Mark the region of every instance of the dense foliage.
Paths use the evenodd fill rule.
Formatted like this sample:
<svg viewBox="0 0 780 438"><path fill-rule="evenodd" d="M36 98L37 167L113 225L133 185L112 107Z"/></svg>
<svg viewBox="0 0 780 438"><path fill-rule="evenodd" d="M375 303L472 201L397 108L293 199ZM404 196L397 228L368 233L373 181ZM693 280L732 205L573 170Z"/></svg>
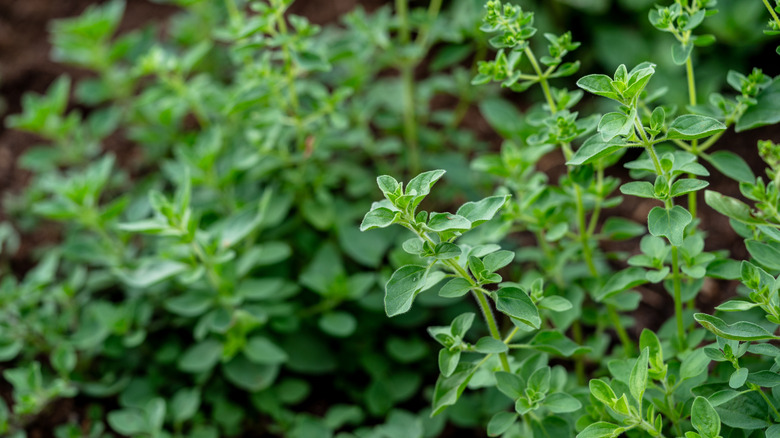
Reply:
<svg viewBox="0 0 780 438"><path fill-rule="evenodd" d="M510 437L780 437L780 144L766 139L749 151L712 150L723 136L780 123L780 81L736 56L711 63L712 47L741 40L741 33L780 35L780 2L752 0L749 7L721 1L730 13L742 7L745 19L722 28L715 0L675 0L671 5L619 2L634 19L649 23L645 45L663 48L654 59L636 60L636 51L611 49L632 37L606 25L585 36L593 47L578 43L576 33L554 27L566 22L559 5L542 1L537 10L495 0L432 1L417 9L404 0L369 13L359 8L324 28L288 11L293 1L175 0L182 11L165 25L116 36L125 2L113 0L51 25L53 58L95 73L76 83L62 75L44 95L26 95L22 113L7 118L8 127L36 134L47 144L27 150L18 163L33 174L26 192L5 198L4 208L14 222L0 224L0 248L11 255L23 237L46 227L60 230L59 238L35 250L35 266L23 273L0 265L0 367L12 395L0 403L0 434L18 438L67 397L77 406L68 423L52 425L56 437L196 437L247 436L404 438L467 434ZM743 241L750 260L733 260L726 248L711 248L701 218L724 214ZM669 294L674 310L657 317L659 330L636 330L633 316L648 290ZM739 282L738 294L708 313L697 310L697 297L708 284L724 285ZM646 224L613 214L630 196L649 199ZM744 200L706 188L721 174L737 183ZM585 1L570 17L610 7L610 1ZM563 170L557 181L542 169L546 159L560 159ZM759 155L766 166L758 177L741 156ZM507 100L512 92L526 92L523 112ZM614 74L582 74L582 64L597 70L606 64ZM485 139L501 136L500 150ZM492 132L477 121L476 107ZM376 203L376 183L385 199Z"/></svg>

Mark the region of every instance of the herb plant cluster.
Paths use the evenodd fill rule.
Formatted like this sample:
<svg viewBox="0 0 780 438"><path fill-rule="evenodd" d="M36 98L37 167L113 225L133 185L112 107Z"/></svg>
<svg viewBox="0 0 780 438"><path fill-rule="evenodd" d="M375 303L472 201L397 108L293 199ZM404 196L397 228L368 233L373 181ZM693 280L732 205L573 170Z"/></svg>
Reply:
<svg viewBox="0 0 780 438"><path fill-rule="evenodd" d="M757 69L728 72L729 93L703 93L697 81L697 48L717 44L715 36L700 31L717 12L715 0L681 0L644 9L684 85L687 106L653 80L665 59L619 66L612 75L579 73L583 63L571 58L583 49L572 32L537 34L534 13L514 3L491 0L418 3L399 0L370 14L359 8L324 28L289 12L293 0L170 0L183 10L164 27L116 35L125 2L113 0L51 25L54 59L94 72L77 83L62 75L44 95L26 95L22 112L6 119L10 127L38 135L47 144L27 151L18 163L33 174L27 191L3 200L12 222L0 224L0 248L11 256L23 237L47 226L61 231L57 241L36 249L36 264L22 274L0 264L0 367L11 396L0 399L0 434L17 438L72 397L78 408L52 430L56 437L210 437L264 435L304 438L423 438L466 433L507 437L780 437L780 140L759 140L756 149L766 168L758 176L738 153L713 149L728 130L741 132L780 122L780 81ZM668 321L633 337L634 317L647 289L667 292L674 308ZM748 260L735 260L722 248L710 248L702 219L723 214L744 242ZM738 295L703 313L696 299L707 285L739 283ZM631 196L652 202L645 224L610 214ZM472 120L474 106L504 140L498 152L481 140ZM504 90L542 96L522 112L498 95ZM780 35L780 1L761 0L771 20L764 33ZM706 189L720 175L734 181L743 199ZM566 168L556 182L542 168L543 160L561 156ZM433 188L449 171L451 186ZM383 200L375 203L375 175Z"/></svg>

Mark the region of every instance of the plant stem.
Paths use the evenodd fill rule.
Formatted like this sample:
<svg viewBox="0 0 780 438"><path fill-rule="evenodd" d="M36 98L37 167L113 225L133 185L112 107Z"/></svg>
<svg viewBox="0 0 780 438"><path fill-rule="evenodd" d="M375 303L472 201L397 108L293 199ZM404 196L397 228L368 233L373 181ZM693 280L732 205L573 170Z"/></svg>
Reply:
<svg viewBox="0 0 780 438"><path fill-rule="evenodd" d="M428 42L427 40L429 36L430 29L433 22L437 17L441 9L442 4L442 0L431 0L429 5L428 12L427 22L422 26L415 40L415 44L422 47L426 46Z"/></svg>
<svg viewBox="0 0 780 438"><path fill-rule="evenodd" d="M694 107L697 103L697 95L692 61L690 55L686 61L686 68L689 99L689 104ZM693 191L688 194L688 208L694 218L696 217L697 207L697 192ZM697 155L698 149L698 140L694 139L691 143L691 149L693 154ZM693 174L689 174L688 177L694 179L697 177Z"/></svg>
<svg viewBox="0 0 780 438"><path fill-rule="evenodd" d="M775 22L780 26L780 19L774 10L769 3L768 0L763 0L764 3L766 7L769 11Z"/></svg>
<svg viewBox="0 0 780 438"><path fill-rule="evenodd" d="M777 421L780 421L780 413L774 405L761 388L755 385L751 385L749 386L754 387L754 390L759 393L764 400L772 411Z"/></svg>
<svg viewBox="0 0 780 438"><path fill-rule="evenodd" d="M407 164L412 175L416 175L420 169L420 161L418 148L418 144L414 98L414 69L415 63L410 59L402 59L400 69L402 85L403 116L403 132L405 141L408 147ZM395 0L396 12L400 20L399 31L399 39L402 47L410 44L410 28L409 21L408 0Z"/></svg>
<svg viewBox="0 0 780 438"><path fill-rule="evenodd" d="M681 290L679 266L679 259L677 246L672 245L671 254L672 255L673 283L675 314L678 335L678 339L680 343L680 347L683 351L686 347L686 340L685 329L683 321L683 305L681 295Z"/></svg>
<svg viewBox="0 0 780 438"><path fill-rule="evenodd" d="M554 115L557 111L556 105L551 93L547 79L545 75L542 71L534 55L532 50L527 46L524 51L538 77L540 84L542 87L545 98L550 108L550 112Z"/></svg>
<svg viewBox="0 0 780 438"><path fill-rule="evenodd" d="M240 22L241 16L234 0L225 0L225 4L230 20L230 24L237 24Z"/></svg>
<svg viewBox="0 0 780 438"><path fill-rule="evenodd" d="M499 329L491 308L485 296L486 291L479 286L465 269L452 259L441 261L449 268L459 276L469 282L471 290L476 298L491 335L494 339L505 342L501 337ZM425 232L416 230L414 228L410 228L416 235L435 247L435 244ZM499 353L499 357L504 371L510 372L510 367L506 353ZM514 332L509 336L514 336Z"/></svg>
<svg viewBox="0 0 780 438"><path fill-rule="evenodd" d="M619 314L614 305L606 304L608 315L621 342L623 346L625 355L631 357L634 351L633 344L625 328L620 320Z"/></svg>

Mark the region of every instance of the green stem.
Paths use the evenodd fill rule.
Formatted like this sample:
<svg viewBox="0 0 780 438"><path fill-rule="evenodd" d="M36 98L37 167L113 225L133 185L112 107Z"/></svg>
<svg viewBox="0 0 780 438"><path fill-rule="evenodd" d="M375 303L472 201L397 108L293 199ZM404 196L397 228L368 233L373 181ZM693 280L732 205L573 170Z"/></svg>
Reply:
<svg viewBox="0 0 780 438"><path fill-rule="evenodd" d="M697 103L697 94L696 90L695 79L691 57L690 55L686 61L686 67L687 79L689 98L689 104L694 107Z"/></svg>
<svg viewBox="0 0 780 438"><path fill-rule="evenodd" d="M403 112L403 127L404 139L408 146L408 150L407 163L411 173L414 175L419 174L420 166L414 99L414 69L415 63L408 59L402 59L400 68L401 72ZM399 33L399 39L402 47L410 43L410 30L408 4L408 0L395 0L396 12L400 20Z"/></svg>
<svg viewBox="0 0 780 438"><path fill-rule="evenodd" d="M673 290L676 322L678 334L678 338L680 345L681 351L686 348L686 338L685 329L683 321L683 305L681 295L681 287L679 265L678 247L673 245L672 246L671 253L672 257L673 281Z"/></svg>
<svg viewBox="0 0 780 438"><path fill-rule="evenodd" d="M538 77L540 84L542 87L545 98L550 108L550 112L553 114L557 113L557 108L548 84L547 79L545 75L542 71L532 51L529 47L526 47L524 51Z"/></svg>
<svg viewBox="0 0 780 438"><path fill-rule="evenodd" d="M579 354L574 357L575 361L575 372L579 385L583 386L587 384L587 378L585 370L585 357L581 354ZM583 339L582 326L579 319L575 319L572 324L571 328L573 339L578 345L582 345Z"/></svg>
<svg viewBox="0 0 780 438"><path fill-rule="evenodd" d="M769 3L768 0L763 0L764 3L766 7L769 11L775 22L780 26L780 19L774 10Z"/></svg>
<svg viewBox="0 0 780 438"><path fill-rule="evenodd" d="M431 26L436 19L441 9L442 4L442 0L431 0L430 5L429 3L427 22L423 25L418 34L415 41L415 45L417 45L421 47L425 47L428 43L427 39L428 39Z"/></svg>
<svg viewBox="0 0 780 438"><path fill-rule="evenodd" d="M493 338L502 342L505 342L501 337L499 329L491 308L485 296L486 291L478 285L467 271L455 261L450 259L442 261L445 265L462 278L469 282L472 291L477 300L481 311L486 321L490 333ZM504 371L511 372L508 360L506 353L499 353L499 357ZM435 247L435 243L424 232L411 229L421 238L425 240Z"/></svg>
<svg viewBox="0 0 780 438"><path fill-rule="evenodd" d="M780 422L780 413L774 405L761 388L755 385L751 384L750 386L757 392L758 392L765 401L774 414L776 420Z"/></svg>
<svg viewBox="0 0 780 438"><path fill-rule="evenodd" d="M230 20L231 24L236 24L240 22L241 16L237 7L234 0L225 0L225 4Z"/></svg>
<svg viewBox="0 0 780 438"><path fill-rule="evenodd" d="M606 306L609 318L613 325L617 335L623 346L625 355L629 357L633 356L634 352L633 344L625 328L620 320L620 317L614 305L608 304Z"/></svg>

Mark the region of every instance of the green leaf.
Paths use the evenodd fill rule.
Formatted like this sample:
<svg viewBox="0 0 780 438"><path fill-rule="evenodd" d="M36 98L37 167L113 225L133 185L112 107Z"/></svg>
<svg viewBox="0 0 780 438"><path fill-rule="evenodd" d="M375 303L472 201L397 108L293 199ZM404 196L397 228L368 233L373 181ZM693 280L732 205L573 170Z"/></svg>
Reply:
<svg viewBox="0 0 780 438"><path fill-rule="evenodd" d="M701 434L703 438L718 438L721 428L721 423L719 415L706 398L697 396L694 400L691 410L691 422L694 428Z"/></svg>
<svg viewBox="0 0 780 438"><path fill-rule="evenodd" d="M633 398L641 404L648 380L649 348L644 348L640 354L639 358L636 361L629 377L629 388Z"/></svg>
<svg viewBox="0 0 780 438"><path fill-rule="evenodd" d="M650 182L644 181L633 181L623 184L620 188L621 193L627 195L640 197L645 198L656 199L655 191L653 186Z"/></svg>
<svg viewBox="0 0 780 438"><path fill-rule="evenodd" d="M505 287L498 290L496 294L496 306L499 311L535 329L539 328L541 324L541 320L537 308L528 295L522 290L516 287Z"/></svg>
<svg viewBox="0 0 780 438"><path fill-rule="evenodd" d="M140 434L146 432L149 428L147 421L143 414L139 411L134 409L123 409L109 412L107 418L108 422L112 429L124 435L130 436Z"/></svg>
<svg viewBox="0 0 780 438"><path fill-rule="evenodd" d="M606 422L597 422L592 424L591 424L579 433L575 438L616 438L622 434L625 429L622 427Z"/></svg>
<svg viewBox="0 0 780 438"><path fill-rule="evenodd" d="M455 404L473 376L477 368L471 364L461 363L452 375L448 377L440 376L435 385L432 404L432 411L431 416L435 416L443 412L447 406Z"/></svg>
<svg viewBox="0 0 780 438"><path fill-rule="evenodd" d="M543 400L542 405L549 409L552 413L570 413L579 410L582 406L579 400L568 394L562 392L558 392L549 395Z"/></svg>
<svg viewBox="0 0 780 438"><path fill-rule="evenodd" d="M567 357L589 351L589 347L580 346L560 332L551 330L544 330L537 333L528 344L532 348L547 353Z"/></svg>
<svg viewBox="0 0 780 438"><path fill-rule="evenodd" d="M709 155L703 154L701 155L720 172L731 179L741 182L746 182L751 183L755 182L756 178L752 170L743 158L733 152L732 151L717 151Z"/></svg>
<svg viewBox="0 0 780 438"><path fill-rule="evenodd" d="M424 198L429 194L432 187L445 173L445 170L434 170L432 171L423 172L409 181L406 187L405 194L414 196L413 200L410 205L412 209L415 209Z"/></svg>
<svg viewBox="0 0 780 438"><path fill-rule="evenodd" d="M484 268L489 272L494 272L506 266L511 263L515 256L515 253L512 251L500 250L487 255L483 259Z"/></svg>
<svg viewBox="0 0 780 438"><path fill-rule="evenodd" d="M60 343L50 355L50 360L51 364L58 373L62 375L69 375L75 368L77 364L77 356L75 351L72 346L66 343Z"/></svg>
<svg viewBox="0 0 780 438"><path fill-rule="evenodd" d="M643 235L646 231L646 227L643 225L627 219L618 217L608 217L602 228L602 234L612 240L625 240Z"/></svg>
<svg viewBox="0 0 780 438"><path fill-rule="evenodd" d="M379 207L371 210L365 215L361 223L360 228L361 231L365 231L378 228L384 228L393 224L397 217L400 216L400 212L391 210L383 207Z"/></svg>
<svg viewBox="0 0 780 438"><path fill-rule="evenodd" d="M285 363L288 359L287 353L267 338L262 336L254 336L249 338L243 348L243 352L249 360L258 364L280 364Z"/></svg>
<svg viewBox="0 0 780 438"><path fill-rule="evenodd" d="M780 251L775 247L759 241L748 239L745 243L747 250L756 261L767 268L772 271L780 271Z"/></svg>
<svg viewBox="0 0 780 438"><path fill-rule="evenodd" d="M583 144L566 163L568 165L580 165L589 164L618 150L622 149L626 147L623 140L619 138L614 138L608 141L604 141L600 135L594 135L586 140Z"/></svg>
<svg viewBox="0 0 780 438"><path fill-rule="evenodd" d="M400 184L396 179L391 176L387 175L380 175L376 180L378 186L384 195L395 194L400 188Z"/></svg>
<svg viewBox="0 0 780 438"><path fill-rule="evenodd" d="M517 374L501 371L495 372L496 386L500 391L512 400L516 400L524 395L525 382Z"/></svg>
<svg viewBox="0 0 780 438"><path fill-rule="evenodd" d="M761 387L772 388L780 386L780 373L767 370L760 370L762 371L750 372L747 378L747 381L753 384L757 385ZM774 352L774 357L777 357L778 352Z"/></svg>
<svg viewBox="0 0 780 438"><path fill-rule="evenodd" d="M675 139L692 140L707 137L725 130L726 126L719 121L713 118L699 115L688 114L677 117L670 125L667 134L667 139Z"/></svg>
<svg viewBox="0 0 780 438"><path fill-rule="evenodd" d="M192 317L200 315L210 308L214 300L213 294L196 291L191 291L175 297L166 299L163 304L166 310L181 316Z"/></svg>
<svg viewBox="0 0 780 438"><path fill-rule="evenodd" d="M323 314L318 321L318 325L322 331L332 336L341 338L350 336L354 333L357 327L357 320L353 315L347 312L339 311L334 311Z"/></svg>
<svg viewBox="0 0 780 438"><path fill-rule="evenodd" d="M523 117L516 107L504 99L494 98L491 98L480 101L479 106L480 112L491 127L503 137L508 139L519 137L522 126Z"/></svg>
<svg viewBox="0 0 780 438"><path fill-rule="evenodd" d="M707 367L711 360L703 349L698 349L689 353L683 360L680 367L680 380L686 380L700 375L704 372L706 372Z"/></svg>
<svg viewBox="0 0 780 438"><path fill-rule="evenodd" d="M726 196L714 191L707 190L705 193L705 203L720 213L734 220L748 224L760 225L766 222L752 216L750 207L746 204L732 197Z"/></svg>
<svg viewBox="0 0 780 438"><path fill-rule="evenodd" d="M627 136L632 132L634 119L629 115L617 112L610 112L601 117L598 127L598 132L600 132L603 140L607 142L618 136L624 137Z"/></svg>
<svg viewBox="0 0 780 438"><path fill-rule="evenodd" d="M199 409L201 401L201 396L200 389L196 387L194 388L181 388L172 396L170 408L174 423L179 424L192 418Z"/></svg>
<svg viewBox="0 0 780 438"><path fill-rule="evenodd" d="M672 245L679 246L683 245L684 231L685 227L690 224L693 218L688 210L676 204L672 209L668 210L660 207L654 207L650 212L648 216L648 229L651 234L658 237L662 236L667 237Z"/></svg>
<svg viewBox="0 0 780 438"><path fill-rule="evenodd" d="M773 339L780 339L780 337L776 336L757 325L753 323L745 321L740 321L729 325L719 318L709 315L701 313L696 313L693 318L706 329L723 338L732 340L743 341L753 341Z"/></svg>
<svg viewBox="0 0 780 438"><path fill-rule="evenodd" d="M527 388L532 390L538 393L546 393L550 390L551 374L551 368L548 366L544 366L535 370L528 379Z"/></svg>
<svg viewBox="0 0 780 438"><path fill-rule="evenodd" d="M454 319L451 323L450 328L450 332L453 336L463 338L471 327L475 316L475 313L468 312L460 315Z"/></svg>
<svg viewBox="0 0 780 438"><path fill-rule="evenodd" d="M577 85L584 90L597 95L619 101L621 101L620 96L616 91L612 85L612 79L608 76L601 74L595 74L593 75L589 75L581 78L577 81Z"/></svg>
<svg viewBox="0 0 780 438"><path fill-rule="evenodd" d="M538 307L550 310L556 312L563 312L567 311L573 307L572 303L567 299L563 297L559 296L549 296L545 297L537 303Z"/></svg>
<svg viewBox="0 0 780 438"><path fill-rule="evenodd" d="M193 373L199 373L211 370L219 361L222 356L223 348L223 344L215 339L207 339L189 347L180 357L178 361L178 368L184 372Z"/></svg>
<svg viewBox="0 0 780 438"><path fill-rule="evenodd" d="M765 433L766 434L766 438L780 438L780 424L776 424L768 428ZM780 54L780 45L777 50L778 54Z"/></svg>
<svg viewBox="0 0 780 438"><path fill-rule="evenodd" d="M222 366L223 373L226 379L238 387L247 391L254 392L263 390L270 387L275 381L279 371L279 365L265 365L253 363L243 355L238 355L229 362Z"/></svg>
<svg viewBox="0 0 780 438"><path fill-rule="evenodd" d="M744 385L747 380L750 371L746 368L739 368L732 373L729 379L729 386L733 389L738 389Z"/></svg>
<svg viewBox="0 0 780 438"><path fill-rule="evenodd" d="M436 212L430 214L430 219L427 225L433 232L440 232L453 230L462 231L469 230L472 226L471 222L464 217L459 215L453 215L449 213L434 213Z"/></svg>
<svg viewBox="0 0 780 438"><path fill-rule="evenodd" d="M589 383L589 388L591 395L601 402L607 406L612 407L616 401L617 397L612 388L604 381L600 379L592 379Z"/></svg>
<svg viewBox="0 0 780 438"><path fill-rule="evenodd" d="M133 270L120 274L123 279L128 285L141 289L147 288L155 284L175 276L183 272L189 268L188 265L177 261L171 260L145 259L140 265Z"/></svg>
<svg viewBox="0 0 780 438"><path fill-rule="evenodd" d="M487 426L487 433L489 437L496 437L501 435L507 431L516 421L518 417L518 413L502 411L493 415Z"/></svg>
<svg viewBox="0 0 780 438"><path fill-rule="evenodd" d="M727 312L741 311L745 311L758 306L761 304L740 300L730 300L716 307L715 306L715 310Z"/></svg>
<svg viewBox="0 0 780 438"><path fill-rule="evenodd" d="M454 372L459 363L461 352L460 350L452 351L446 348L442 348L439 352L438 359L439 368L442 376L447 377L451 376Z"/></svg>
<svg viewBox="0 0 780 438"><path fill-rule="evenodd" d="M426 267L414 265L406 265L395 271L386 285L385 304L385 308L386 314L390 317L407 312L411 307L416 294L420 292L424 285L426 280L428 271Z"/></svg>
<svg viewBox="0 0 780 438"><path fill-rule="evenodd" d="M701 190L709 185L709 182L703 180L688 178L683 178L685 179L680 179L674 182L671 189L671 197L675 197L687 194L693 192Z"/></svg>
<svg viewBox="0 0 780 438"><path fill-rule="evenodd" d="M465 218L471 223L473 227L492 219L497 212L504 206L509 199L511 195L505 195L501 196L494 196L488 197L476 202L468 202L464 204L458 209L456 214Z"/></svg>
<svg viewBox="0 0 780 438"><path fill-rule="evenodd" d="M495 354L507 352L509 349L507 345L500 340L490 337L481 337L475 345L475 350L480 353L489 354Z"/></svg>
<svg viewBox="0 0 780 438"><path fill-rule="evenodd" d="M630 267L612 275L604 286L594 292L594 299L599 302L609 298L623 291L628 290L648 282L646 278L646 271L638 267Z"/></svg>
<svg viewBox="0 0 780 438"><path fill-rule="evenodd" d="M749 106L745 112L735 125L735 131L740 132L768 125L772 125L780 122L780 77L774 79L771 85L759 93L756 99L756 104Z"/></svg>
<svg viewBox="0 0 780 438"><path fill-rule="evenodd" d="M672 58L673 62L677 65L682 65L686 63L692 52L693 48L693 44L689 42L688 44L684 44L677 42L672 45Z"/></svg>
<svg viewBox="0 0 780 438"><path fill-rule="evenodd" d="M472 286L466 279L462 278L454 278L448 282L441 288L439 292L439 296L447 298L453 298L462 296L466 294L470 291Z"/></svg>

